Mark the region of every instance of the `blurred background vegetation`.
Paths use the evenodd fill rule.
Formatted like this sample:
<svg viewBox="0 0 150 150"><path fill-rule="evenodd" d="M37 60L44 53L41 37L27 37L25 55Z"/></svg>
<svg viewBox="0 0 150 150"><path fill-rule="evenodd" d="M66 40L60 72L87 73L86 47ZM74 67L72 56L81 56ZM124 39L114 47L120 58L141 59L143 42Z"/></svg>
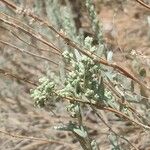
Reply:
<svg viewBox="0 0 150 150"><path fill-rule="evenodd" d="M61 51L70 49L63 41L41 23L22 14L22 10L32 12L48 22L52 23L57 30L64 33L74 41L82 45L85 37L89 36L93 38L93 43L99 43L98 39L93 30L91 21L84 1L76 0L27 0L23 2L22 0L11 0L20 8L15 11L0 1L1 18L4 13L14 18L14 22L31 32L35 37L22 32L15 27L9 26L0 20L0 40L5 41L19 47L22 51L11 47L4 43L0 43L0 123L0 129L9 133L30 137L36 137L42 139L50 139L55 141L49 142L42 140L37 140L13 138L10 135L0 134L0 150L49 150L54 149L58 150L67 149L81 149L80 145L70 132L54 130L54 126L69 122L70 118L63 104L58 103L56 108L53 113L48 107L44 109L35 107L34 102L30 95L30 89L34 89L38 83L38 79L45 76L55 81L56 83L63 84L63 72L60 71L64 64L62 56L49 46L55 44ZM103 42L105 43L106 53L113 54L111 61L124 67L131 73L146 85L150 85L150 11L135 1L123 0L94 0L97 17L100 22L103 36ZM133 125L128 121L123 122L110 112L102 112L101 113L107 123L120 135L124 136L140 150L150 150L150 135L142 129ZM109 140L109 128L101 121L97 119L91 111L85 110L85 122L91 137L95 139L102 150L117 148L113 146L114 142L119 142L123 150L133 149L126 141L116 139L112 136ZM150 96L149 92L134 84L133 97L139 102L132 101L135 109L150 121L150 107L149 100ZM43 44L38 38L46 41L50 41L49 44ZM57 76L55 76L61 74L61 83ZM143 2L150 5L149 0ZM128 84L125 80L124 82L128 89Z"/></svg>

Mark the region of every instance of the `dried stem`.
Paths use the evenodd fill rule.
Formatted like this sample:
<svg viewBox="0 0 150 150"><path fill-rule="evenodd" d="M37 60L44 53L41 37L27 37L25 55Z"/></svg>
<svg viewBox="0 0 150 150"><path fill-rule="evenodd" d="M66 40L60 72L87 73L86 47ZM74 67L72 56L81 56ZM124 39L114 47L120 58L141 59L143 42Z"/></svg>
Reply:
<svg viewBox="0 0 150 150"><path fill-rule="evenodd" d="M137 83L141 86L149 90L150 90L150 88L148 87L142 82L127 71L122 67L114 63L110 63L103 59L96 56L96 55L85 49L81 48L83 46L81 46L70 39L65 35L62 33L58 31L51 25L46 21L42 19L30 12L23 11L23 14L28 16L38 21L44 25L45 25L49 28L55 33L61 37L66 43L67 44L71 47L75 48L76 49L85 55L91 58L97 63L98 63L108 66L112 67L116 70L117 70L122 74L131 79ZM6 0L0 0L1 1L12 8L13 9L17 10L18 8L15 4L11 3Z"/></svg>
<svg viewBox="0 0 150 150"><path fill-rule="evenodd" d="M3 29L8 31L9 32L15 37L21 41L29 46L33 47L33 48L38 50L43 51L49 52L54 54L57 55L61 56L61 54L56 52L54 52L50 50L37 47L31 43L30 43L26 41L20 37L14 32L13 31L6 28L2 26L0 26L0 28L4 28Z"/></svg>
<svg viewBox="0 0 150 150"><path fill-rule="evenodd" d="M122 136L116 133L105 121L96 111L94 108L92 108L95 113L100 120L107 126L109 130L117 136L128 142L135 150L138 150L138 148L129 141L129 140Z"/></svg>
<svg viewBox="0 0 150 150"><path fill-rule="evenodd" d="M55 62L43 56L40 56L38 55L25 50L18 47L5 41L0 40L0 43L2 43L13 48L14 49L27 54L41 59L48 61L58 66L58 65L60 65Z"/></svg>
<svg viewBox="0 0 150 150"><path fill-rule="evenodd" d="M134 0L146 8L148 8L150 11L150 6L143 2L144 1L138 0Z"/></svg>
<svg viewBox="0 0 150 150"><path fill-rule="evenodd" d="M0 74L4 74L6 76L10 76L18 80L20 80L28 83L32 85L37 86L37 84L25 78L20 77L9 72L3 69L0 69Z"/></svg>
<svg viewBox="0 0 150 150"><path fill-rule="evenodd" d="M10 136L15 138L24 139L28 139L34 141L41 141L45 142L45 144L51 143L52 144L56 144L65 145L69 147L74 149L75 147L71 144L64 142L62 142L58 140L51 140L40 138L32 137L24 136L16 134L14 134L1 130L0 129L0 133Z"/></svg>

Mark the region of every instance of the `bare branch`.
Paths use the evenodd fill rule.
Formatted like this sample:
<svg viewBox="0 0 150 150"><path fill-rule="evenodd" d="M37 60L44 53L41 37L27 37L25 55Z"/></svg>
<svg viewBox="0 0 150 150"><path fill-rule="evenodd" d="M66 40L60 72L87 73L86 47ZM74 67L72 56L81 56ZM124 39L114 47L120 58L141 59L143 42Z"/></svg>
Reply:
<svg viewBox="0 0 150 150"><path fill-rule="evenodd" d="M64 101L65 99L70 101L73 102L75 101L78 102L89 105L101 110L104 110L112 112L115 114L119 115L121 117L126 119L127 120L128 120L133 123L145 129L150 130L150 126L145 125L132 119L128 116L117 110L110 107L106 107L101 105L101 104L93 102L89 101L91 102L87 101L78 99L69 97L63 97Z"/></svg>
<svg viewBox="0 0 150 150"><path fill-rule="evenodd" d="M59 140L51 140L40 138L32 137L24 136L16 134L14 134L1 130L0 129L0 133L10 136L15 138L22 139L28 139L34 141L41 141L45 142L45 144L51 143L52 144L58 144L62 145L67 146L74 149L75 147L71 144L64 142L63 142Z"/></svg>
<svg viewBox="0 0 150 150"><path fill-rule="evenodd" d="M65 42L67 44L71 47L75 48L76 49L85 55L91 58L97 63L98 63L108 66L112 67L116 70L117 70L122 74L131 79L137 83L141 86L149 90L150 90L150 87L148 87L142 82L127 71L125 69L118 65L114 63L110 63L103 59L96 56L96 55L85 49L81 48L83 46L78 46L80 45L76 43L70 39L65 35L62 33L58 31L51 25L46 21L42 19L30 12L23 11L23 15L24 14L40 22L44 25L45 25L53 31L62 38ZM0 0L4 3L9 6L13 9L17 10L18 8L15 4L11 3L6 0Z"/></svg>
<svg viewBox="0 0 150 150"><path fill-rule="evenodd" d="M97 112L94 108L92 108L95 113L100 120L107 126L110 131L120 138L121 138L126 141L136 150L138 150L138 148L129 141L129 140L122 136L116 133L105 121Z"/></svg>

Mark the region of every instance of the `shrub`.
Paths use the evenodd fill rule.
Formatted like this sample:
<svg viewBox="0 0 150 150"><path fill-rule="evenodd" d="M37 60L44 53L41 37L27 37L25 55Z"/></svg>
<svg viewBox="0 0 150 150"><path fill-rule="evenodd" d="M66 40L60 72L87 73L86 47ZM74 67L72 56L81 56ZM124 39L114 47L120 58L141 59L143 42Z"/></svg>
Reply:
<svg viewBox="0 0 150 150"><path fill-rule="evenodd" d="M109 128L109 134L108 138L114 149L121 149L121 145L117 143L118 138L122 138L131 146L137 149L134 145L123 136L117 134L103 117L100 112L100 110L105 112L108 111L114 113L121 121L127 120L145 129L150 129L148 120L143 116L132 106L132 102L139 103L142 99L133 94L134 85L133 82L137 83L144 89L148 89L142 82L120 66L114 63L112 59L112 52L107 49L105 43L103 36L101 23L98 20L92 0L86 0L84 3L86 7L94 36L92 37L84 37L82 29L78 31L76 28L73 15L69 1L64 5L57 0L50 0L46 1L45 9L48 19L53 22L53 25L43 19L38 17L31 12L29 12L25 9L20 10L14 4L8 3L4 0L3 2L11 8L16 10L18 14L24 15L25 19L29 17L34 20L24 21L28 24L33 21L32 28L14 19L16 16L10 17L2 13L0 18L3 23L19 30L32 37L41 43L46 45L51 48L53 52L57 53L57 58L59 61L55 61L50 60L46 57L39 56L27 51L22 50L9 43L5 42L1 40L0 42L21 51L33 56L50 61L58 67L59 71L51 70L47 72L47 76L39 79L39 85L33 90L31 90L31 96L35 101L35 105L41 107L49 107L51 111L57 107L56 103L65 103L66 108L71 118L69 122L61 126L54 127L59 130L71 131L79 142L83 149L88 150L98 150L100 146L99 146L94 138L90 136L88 128L86 126L84 116L86 110L89 109ZM43 1L37 1L36 6L36 13L41 12L45 13L40 9ZM37 24L39 22L41 23L39 29L40 33L34 30L34 28L38 31ZM92 42L96 39L96 43ZM47 65L47 70L50 68ZM48 29L53 32L52 34Z"/></svg>

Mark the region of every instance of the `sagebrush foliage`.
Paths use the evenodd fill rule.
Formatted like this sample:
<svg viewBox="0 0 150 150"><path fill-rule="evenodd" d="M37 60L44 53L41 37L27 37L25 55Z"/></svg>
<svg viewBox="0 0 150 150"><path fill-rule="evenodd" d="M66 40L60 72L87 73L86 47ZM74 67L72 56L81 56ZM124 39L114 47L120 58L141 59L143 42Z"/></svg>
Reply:
<svg viewBox="0 0 150 150"><path fill-rule="evenodd" d="M136 78L122 67L113 62L113 50L107 48L103 36L103 30L100 19L97 16L94 4L92 0L86 0L82 2L85 7L84 14L86 14L90 22L89 29L91 28L92 33L87 36L82 26L78 29L76 28L75 17L71 5L72 1L66 0L37 0L33 2L33 11L29 12L27 6L23 9L23 5L28 1L14 0L17 4L19 2L23 4L19 7L12 3L6 2L8 0L2 0L10 9L6 11L10 15L3 13L0 14L0 21L2 21L2 28L17 39L18 42L1 40L0 41L5 46L10 47L23 54L23 56L32 56L30 61L34 64L30 64L29 58L25 57L26 61L21 63L25 66L26 65L30 66L32 65L40 72L46 76L39 79L39 85L26 79L12 75L0 69L1 73L11 76L38 87L31 91L31 96L34 100L36 106L44 108L49 111L53 112L53 115L58 116L55 112L56 107L60 110L64 105L70 117L69 120L63 124L54 128L65 131L70 131L79 142L84 150L98 150L100 146L93 135L91 137L90 130L85 122L87 118L88 113L94 115L109 129L108 138L113 148L111 149L123 149L120 138L121 139L125 140L128 144L136 149L135 146L122 135L117 134L111 127L107 118L107 111L108 111L116 115L111 115L121 121L125 119L145 129L150 130L149 123L149 104L146 93L143 89L147 87L140 80ZM136 66L142 80L147 75L145 68L141 69L138 64L138 59L134 57L132 58L136 60L133 64ZM140 85L140 95L137 94L134 89L134 81ZM38 66L36 60L44 60ZM16 65L16 60L14 56L15 61L12 63ZM29 68L28 73L32 74L32 73ZM58 108L58 103L62 105ZM19 62L16 66L20 66ZM15 93L16 97L19 93ZM109 0L106 3L111 1Z"/></svg>
<svg viewBox="0 0 150 150"><path fill-rule="evenodd" d="M74 121L75 122L71 121L63 126L56 127L57 129L62 130L71 131L80 143L83 149L92 150L98 150L99 148L97 145L96 141L91 139L89 135L88 131L83 121L83 116L82 112L85 106L80 103L79 98L83 103L86 102L91 103L91 109L97 114L95 107L93 110L93 104L103 107L107 107L112 108L133 118L130 108L130 106L124 105L120 99L125 99L127 98L132 100L136 98L134 96L128 97L132 91L129 87L134 88L130 79L127 84L126 78L118 73L114 69L105 66L95 61L89 57L82 54L75 49L71 48L67 45L63 45L65 49L62 54L63 59L63 63L67 64L64 66L69 66L69 69L61 68L65 72L63 84L64 85L60 85L47 78L43 78L40 80L40 84L36 89L31 91L32 93L31 95L35 101L35 104L41 107L50 104L49 107L54 108L55 104L61 100L66 99L70 102L65 106L71 117L75 119ZM62 6L60 5L59 1L55 2L50 0L46 4L52 4L51 10L48 10L49 18L51 13L55 14L52 19L57 27L62 32L70 38L76 43L80 45L88 51L100 58L107 59L108 61L112 61L113 52L106 49L105 43L103 38L102 27L98 20L94 6L92 0L86 0L85 3L91 24L92 29L94 33L94 38L96 38L97 42L94 46L93 37L84 37L82 32L77 32L74 21L73 15L71 11L70 5ZM120 149L118 142L117 144L118 136L114 132L110 132L109 139L111 144L113 145L114 149ZM58 76L58 79L61 83L61 77ZM115 87L111 86L115 84ZM128 84L128 89L126 86ZM110 86L107 85L110 84Z"/></svg>
<svg viewBox="0 0 150 150"><path fill-rule="evenodd" d="M35 104L38 106L43 107L49 103L49 107L53 107L57 101L58 97L60 99L66 97L77 98L84 99L90 102L99 103L102 105L107 105L107 101L108 93L104 86L103 79L101 72L102 68L100 64L94 62L92 59L80 54L77 50L74 51L67 46L62 55L64 58L65 62L70 64L71 70L67 72L64 85L61 89L57 90L56 87L57 87L56 83L50 81L49 79L45 78L40 79L39 82L41 83L36 89L31 91L31 95L35 101ZM102 40L102 34L100 28L99 23L96 17L96 12L95 14L94 6L91 1L87 1L86 4L89 11L92 23L92 27L94 31L99 42L98 46L93 46L93 37L86 37L84 40L82 33L77 34L77 33L70 8L65 7L61 7L61 12L63 12L59 18L57 13L59 2L57 5L53 1L54 5L52 8L55 14L55 22L63 31L66 34L76 42L80 44L84 47L88 49L93 53L99 53L99 48L103 45ZM74 122L70 122L66 127L59 127L59 129L67 130L71 132L76 136L80 143L83 149L90 149L94 150L99 149L95 141L90 139L87 130L85 126L83 126L81 110L83 109L79 102L71 102L68 106L66 106L67 110L73 118L77 118L78 121Z"/></svg>

